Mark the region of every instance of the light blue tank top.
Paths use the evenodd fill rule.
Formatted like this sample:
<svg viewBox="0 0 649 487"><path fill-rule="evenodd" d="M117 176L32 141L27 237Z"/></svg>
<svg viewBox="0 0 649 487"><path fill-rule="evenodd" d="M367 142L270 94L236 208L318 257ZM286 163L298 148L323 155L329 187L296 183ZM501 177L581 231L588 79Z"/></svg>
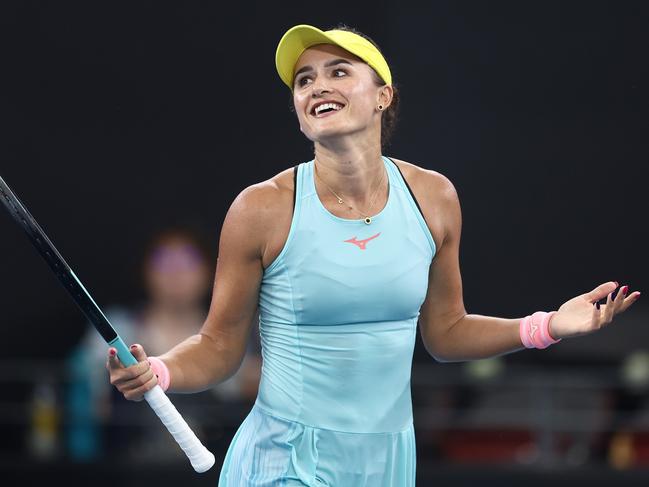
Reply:
<svg viewBox="0 0 649 487"><path fill-rule="evenodd" d="M279 255L264 271L260 291L260 330L263 361L262 374L256 405L276 416L313 427L352 433L382 433L403 431L412 424L410 374L419 310L426 296L429 267L435 252L435 244L423 218L395 163L383 157L389 180L388 202L368 226L363 220L344 219L331 214L322 204L315 190L313 161L300 164L297 169L294 212L287 240Z"/></svg>

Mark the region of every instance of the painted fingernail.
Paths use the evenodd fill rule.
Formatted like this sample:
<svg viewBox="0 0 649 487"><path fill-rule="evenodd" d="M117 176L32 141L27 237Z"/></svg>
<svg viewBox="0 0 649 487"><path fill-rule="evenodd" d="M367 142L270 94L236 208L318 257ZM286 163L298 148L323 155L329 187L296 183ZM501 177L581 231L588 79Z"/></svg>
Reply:
<svg viewBox="0 0 649 487"><path fill-rule="evenodd" d="M600 304L598 300L596 303L596 309L600 310L598 309L600 309Z"/></svg>
<svg viewBox="0 0 649 487"><path fill-rule="evenodd" d="M134 344L130 346L130 349L133 350L137 349L137 346L138 345Z"/></svg>
<svg viewBox="0 0 649 487"><path fill-rule="evenodd" d="M622 294L625 295L627 294L628 290L628 286L624 286L622 289Z"/></svg>
<svg viewBox="0 0 649 487"><path fill-rule="evenodd" d="M116 349L115 348L111 348L109 349L109 353L111 356L115 356L116 352Z"/></svg>

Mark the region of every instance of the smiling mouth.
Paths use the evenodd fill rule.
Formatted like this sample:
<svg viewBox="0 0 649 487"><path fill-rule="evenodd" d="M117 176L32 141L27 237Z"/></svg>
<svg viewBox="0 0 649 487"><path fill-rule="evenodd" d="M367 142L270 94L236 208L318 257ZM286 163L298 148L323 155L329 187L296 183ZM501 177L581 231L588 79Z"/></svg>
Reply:
<svg viewBox="0 0 649 487"><path fill-rule="evenodd" d="M316 117L320 117L325 116L329 114L334 113L342 109L344 105L337 103L324 103L314 107L310 113Z"/></svg>

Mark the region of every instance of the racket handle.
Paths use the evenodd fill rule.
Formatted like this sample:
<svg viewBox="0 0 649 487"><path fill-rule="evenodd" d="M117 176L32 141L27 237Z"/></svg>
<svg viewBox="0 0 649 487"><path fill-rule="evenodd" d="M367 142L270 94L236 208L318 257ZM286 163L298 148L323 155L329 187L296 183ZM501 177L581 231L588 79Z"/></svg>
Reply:
<svg viewBox="0 0 649 487"><path fill-rule="evenodd" d="M195 472L202 473L210 469L215 464L215 457L200 441L174 406L170 400L157 384L155 387L144 394L145 399L185 453L189 459Z"/></svg>
<svg viewBox="0 0 649 487"><path fill-rule="evenodd" d="M144 394L145 399L188 457L195 471L199 473L203 473L211 468L215 462L215 456L205 448L176 409L158 384L154 388ZM118 336L108 344L116 348L118 357L124 366L131 366L137 364L137 361L121 338Z"/></svg>

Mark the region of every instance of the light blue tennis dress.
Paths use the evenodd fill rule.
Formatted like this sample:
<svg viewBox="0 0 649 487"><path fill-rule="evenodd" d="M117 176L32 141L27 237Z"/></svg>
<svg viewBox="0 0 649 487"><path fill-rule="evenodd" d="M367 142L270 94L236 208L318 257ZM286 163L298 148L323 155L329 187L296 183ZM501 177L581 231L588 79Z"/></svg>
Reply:
<svg viewBox="0 0 649 487"><path fill-rule="evenodd" d="M416 202L395 163L383 157L389 180L389 196L386 206L367 224L362 220L342 219L330 213L322 204L315 190L313 161L297 165L294 212L288 238L280 254L264 272L260 292L260 328L263 362L261 382L255 405L238 430L227 453L220 476L219 487L277 486L404 487L415 486L416 458L410 387L411 365L419 310L426 296L429 267L436 247Z"/></svg>

